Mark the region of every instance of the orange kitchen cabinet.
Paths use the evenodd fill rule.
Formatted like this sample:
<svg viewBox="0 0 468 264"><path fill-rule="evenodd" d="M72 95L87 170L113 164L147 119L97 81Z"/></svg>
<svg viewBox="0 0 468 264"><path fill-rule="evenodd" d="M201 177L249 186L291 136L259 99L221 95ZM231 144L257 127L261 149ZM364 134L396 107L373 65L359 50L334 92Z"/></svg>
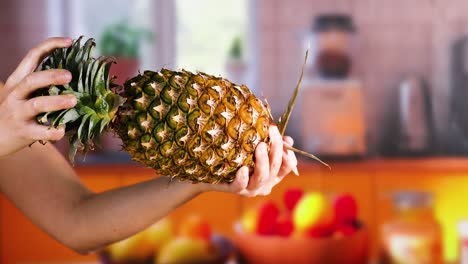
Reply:
<svg viewBox="0 0 468 264"><path fill-rule="evenodd" d="M375 191L378 195L377 203L380 205L376 208L376 226L380 227L383 223L391 218L393 214L391 201L388 196L392 191L399 190L410 190L427 191L433 193L434 197L434 211L437 218L442 227L443 235L443 245L445 260L451 262L455 261L458 253L458 240L456 224L462 219L468 219L468 205L466 202L466 195L468 183L468 171L464 168L453 170L448 168L443 170L435 168L429 169L414 169L410 168L400 169L397 168L379 172L376 180ZM375 237L379 237L378 232Z"/></svg>
<svg viewBox="0 0 468 264"><path fill-rule="evenodd" d="M198 214L207 218L218 232L229 235L233 235L233 225L245 209L266 200L273 200L282 205L283 194L286 189L294 187L320 191L330 194L344 192L349 192L355 196L359 204L360 217L369 228L371 239L373 256L377 254L379 237L378 232L380 225L391 216L392 210L388 195L392 190L405 189L425 190L434 192L436 196L435 211L442 224L444 231L444 244L446 260L454 260L457 253L456 222L463 218L468 218L468 206L466 202L466 191L468 184L468 162L464 159L436 158L432 159L408 160L371 160L352 162L333 162L331 171L315 163L301 160L298 167L301 176L288 175L280 184L275 187L270 195L265 197L248 198L226 193L205 193L177 208L170 216L178 226L189 215ZM22 262L41 261L56 261L87 260L94 259L94 256L79 256L58 243L39 230L10 203L5 198L0 196L0 263L10 264ZM76 170L85 184L95 191L104 191L108 189L149 180L156 177L153 170L137 166L117 165L119 166L101 166L79 167Z"/></svg>
<svg viewBox="0 0 468 264"><path fill-rule="evenodd" d="M0 256L0 264L32 263L54 261L70 261L75 260L80 261L95 260L96 256L92 255L84 256L78 254L64 246L49 236L37 227L27 218L10 202L4 197L0 195L0 243L1 247ZM100 172L96 174L89 173L81 177L88 187L96 191L101 191L119 186L121 182L120 175L113 173L108 173Z"/></svg>
<svg viewBox="0 0 468 264"><path fill-rule="evenodd" d="M6 198L2 197L0 199L2 214L0 235L2 247L1 263L7 264L26 263L32 263L38 261L80 260L85 260L96 259L92 256L82 256L65 247L38 228L32 223L12 204Z"/></svg>

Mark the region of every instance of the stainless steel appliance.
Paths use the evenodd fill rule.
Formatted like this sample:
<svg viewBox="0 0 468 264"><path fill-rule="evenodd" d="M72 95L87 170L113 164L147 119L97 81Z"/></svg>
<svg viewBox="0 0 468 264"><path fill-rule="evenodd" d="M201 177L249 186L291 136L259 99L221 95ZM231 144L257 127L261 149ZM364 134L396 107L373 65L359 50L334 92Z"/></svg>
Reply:
<svg viewBox="0 0 468 264"><path fill-rule="evenodd" d="M446 136L446 140L444 140L443 149L447 154L468 155L468 36L464 36L455 42L452 47L451 54L451 99L449 107L449 119Z"/></svg>
<svg viewBox="0 0 468 264"><path fill-rule="evenodd" d="M399 141L399 149L401 153L420 153L424 152L428 149L430 142L430 136L431 130L429 126L430 120L429 121L430 116L428 112L430 109L427 98L427 87L422 79L415 76L410 76L401 82L399 89L399 118L400 122Z"/></svg>

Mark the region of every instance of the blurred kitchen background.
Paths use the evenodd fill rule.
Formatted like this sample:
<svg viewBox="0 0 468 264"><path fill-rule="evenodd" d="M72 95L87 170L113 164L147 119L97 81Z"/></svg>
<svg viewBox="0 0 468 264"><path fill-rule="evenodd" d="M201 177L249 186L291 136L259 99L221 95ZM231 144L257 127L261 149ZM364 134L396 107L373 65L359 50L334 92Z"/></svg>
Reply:
<svg viewBox="0 0 468 264"><path fill-rule="evenodd" d="M162 67L203 71L245 84L259 96L267 99L275 119L281 115L299 78L307 48L309 52L300 93L287 131L295 140L296 146L315 154L331 164L331 171L301 157L299 167L301 177L287 177L268 197L249 199L226 194L205 194L176 210L170 217L176 224L192 214L199 214L210 222L214 230L236 242L233 225L250 206L269 200L280 201L287 190L293 187L329 194L350 193L357 202L359 215L368 235L368 248L366 252L368 263L381 263L380 253L386 245L381 230L395 215L389 195L396 191L411 191L409 200L420 206L421 191L430 196L427 205L442 228L440 251L445 263L464 263L462 231L463 219L468 218L467 190L468 186L468 113L465 102L468 98L468 0L288 0L135 0L94 1L88 0L0 0L0 32L3 37L0 43L0 81L6 79L29 49L39 42L51 36L92 37L97 41L96 55L116 56L115 75L130 76L146 69L158 70ZM74 261L97 263L97 255L80 256L65 248L36 228L4 198L0 196L0 263L70 263ZM101 191L153 178L154 173L133 163L126 154L119 151L120 141L109 134L103 138L103 147L79 162L76 168L80 176L93 190ZM61 151L66 152L66 142L62 141L56 144ZM436 262L401 262L406 263L440 263Z"/></svg>

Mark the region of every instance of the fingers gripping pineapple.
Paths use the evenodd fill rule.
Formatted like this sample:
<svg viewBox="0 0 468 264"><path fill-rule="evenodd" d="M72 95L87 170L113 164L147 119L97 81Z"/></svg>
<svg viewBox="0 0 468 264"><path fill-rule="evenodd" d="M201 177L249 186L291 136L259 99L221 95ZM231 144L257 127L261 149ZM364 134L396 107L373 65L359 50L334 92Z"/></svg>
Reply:
<svg viewBox="0 0 468 264"><path fill-rule="evenodd" d="M69 158L72 163L78 149L86 152L99 143L99 136L105 129L112 129L123 141L123 149L131 155L132 159L154 169L160 174L169 175L194 182L217 183L228 183L232 182L238 169L245 165L252 171L255 164L253 158L256 145L260 142L269 142L268 127L273 121L268 106L261 101L244 85L237 85L223 78L210 75L201 72L177 71L162 69L158 72L148 71L131 78L125 82L123 89L118 89L108 72L114 60L102 57L95 59L90 55L95 44L93 39L89 39L81 46L81 36L70 48L58 49L44 61L42 69L63 68L69 70L72 74L73 78L69 85L47 87L32 96L67 94L74 94L78 100L77 106L71 109L41 114L37 119L41 123L56 127L65 123L70 145ZM280 132L284 132L294 99L279 124Z"/></svg>

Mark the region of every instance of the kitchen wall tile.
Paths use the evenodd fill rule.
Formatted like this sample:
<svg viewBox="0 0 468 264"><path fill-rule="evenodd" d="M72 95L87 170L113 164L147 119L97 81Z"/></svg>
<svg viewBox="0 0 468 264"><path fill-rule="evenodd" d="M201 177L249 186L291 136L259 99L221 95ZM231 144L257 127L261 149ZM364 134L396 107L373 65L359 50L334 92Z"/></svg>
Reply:
<svg viewBox="0 0 468 264"><path fill-rule="evenodd" d="M0 80L5 80L11 73L28 50L39 42L45 39L46 35L47 25L43 18L46 17L45 0L36 1L32 4L24 0L17 1L7 0L3 0L0 10L0 26L4 37L0 46L0 56L3 62L0 66Z"/></svg>
<svg viewBox="0 0 468 264"><path fill-rule="evenodd" d="M295 81L295 67L299 64L290 51L283 53L283 51L301 42L286 36L285 32L294 32L303 30L308 28L313 16L320 13L331 11L352 13L358 27L357 37L361 49L358 53L359 57L353 67L357 77L363 80L367 103L366 107L369 131L369 138L373 138L371 143L379 141L381 129L379 122L385 121L387 111L375 102L381 96L396 95L398 82L408 73L416 73L432 81L435 72L434 65L433 45L434 9L439 8L429 1L422 0L414 1L389 1L385 2L373 0L345 1L297 1L278 2L278 24L281 29L275 32L280 43L279 52L270 55L280 57L279 61L285 66L285 70L281 71L279 76L273 75L274 81L284 87ZM285 97L284 90L279 90L280 95ZM383 89L385 92L372 91ZM388 107L394 107L394 101ZM445 4L450 11L450 4ZM438 80L439 85L442 80Z"/></svg>
<svg viewBox="0 0 468 264"><path fill-rule="evenodd" d="M435 12L436 20L441 21L449 22L458 21L466 21L467 17L466 15L468 8L468 2L464 0L453 0L449 1L439 0L432 0Z"/></svg>
<svg viewBox="0 0 468 264"><path fill-rule="evenodd" d="M425 23L433 19L434 8L430 0L422 0L408 1L402 0L390 1L368 0L360 0L356 1L353 1L353 10L357 21L362 22L373 22L378 21L387 23L391 23L395 21L417 23Z"/></svg>
<svg viewBox="0 0 468 264"><path fill-rule="evenodd" d="M274 29L276 28L279 21L278 18L278 11L279 13L278 5L280 1L278 0L257 0L255 4L255 5L258 10L258 19L257 17L258 25L260 30L269 30Z"/></svg>

